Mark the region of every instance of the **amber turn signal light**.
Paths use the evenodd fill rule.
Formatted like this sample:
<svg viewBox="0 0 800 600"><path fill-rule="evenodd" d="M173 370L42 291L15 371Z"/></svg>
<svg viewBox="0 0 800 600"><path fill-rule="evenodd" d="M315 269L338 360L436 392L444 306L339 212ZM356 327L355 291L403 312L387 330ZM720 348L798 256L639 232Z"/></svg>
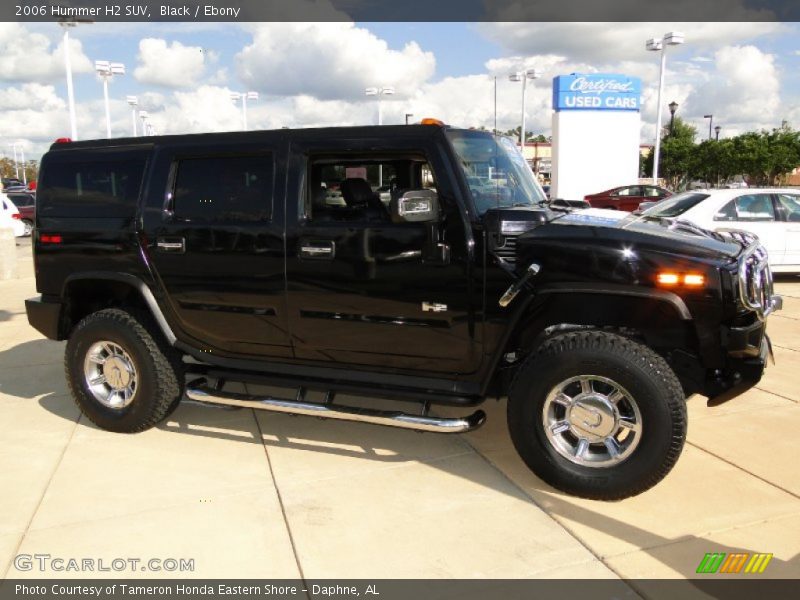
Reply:
<svg viewBox="0 0 800 600"><path fill-rule="evenodd" d="M682 285L688 287L702 287L705 283L705 278L703 274L691 273L681 274L673 272L659 272L656 278L658 284L665 286L675 286Z"/></svg>
<svg viewBox="0 0 800 600"><path fill-rule="evenodd" d="M675 285L679 284L680 280L680 276L676 273L666 272L662 272L657 275L657 282L662 285Z"/></svg>

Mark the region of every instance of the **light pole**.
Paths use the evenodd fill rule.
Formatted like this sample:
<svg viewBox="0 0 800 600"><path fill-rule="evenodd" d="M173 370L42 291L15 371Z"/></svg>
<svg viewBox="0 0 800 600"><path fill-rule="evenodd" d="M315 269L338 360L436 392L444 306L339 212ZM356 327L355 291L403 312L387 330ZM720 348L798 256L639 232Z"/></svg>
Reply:
<svg viewBox="0 0 800 600"><path fill-rule="evenodd" d="M133 137L138 137L137 126L137 114L138 98L135 96L127 96L126 99L127 103L131 106L132 112L132 127Z"/></svg>
<svg viewBox="0 0 800 600"><path fill-rule="evenodd" d="M95 69L103 81L106 126L107 138L111 138L111 127L110 106L108 90L108 82L116 75L125 75L125 67L122 63L105 61L95 61Z"/></svg>
<svg viewBox="0 0 800 600"><path fill-rule="evenodd" d="M378 125L382 125L382 108L381 97L385 95L391 95L395 94L395 88L391 86L384 86L380 87L370 87L365 89L365 95L370 96L376 96L378 103L378 111L377 115Z"/></svg>
<svg viewBox="0 0 800 600"><path fill-rule="evenodd" d="M139 110L139 117L142 122L142 135L145 136L149 135L148 130L148 125L147 121L149 117L149 113L144 110Z"/></svg>
<svg viewBox="0 0 800 600"><path fill-rule="evenodd" d="M70 19L64 19L59 21L59 25L64 29L63 41L67 89L71 134L71 139L78 140L74 94L71 62L69 50L69 31L71 27L75 27L79 23L91 24L93 21L86 19L80 19L72 18Z"/></svg>
<svg viewBox="0 0 800 600"><path fill-rule="evenodd" d="M719 139L720 132L721 128L722 127L718 125L714 127L714 129L716 136L716 141L720 140Z"/></svg>
<svg viewBox="0 0 800 600"><path fill-rule="evenodd" d="M405 116L405 124L408 125L410 117L412 117L415 115L412 113L406 113Z"/></svg>
<svg viewBox="0 0 800 600"><path fill-rule="evenodd" d="M22 171L23 183L27 188L27 178L25 166L25 161L24 150L22 146L20 144L20 161L22 164Z"/></svg>
<svg viewBox="0 0 800 600"><path fill-rule="evenodd" d="M379 87L369 87L365 89L365 96L376 96L378 106L377 117L378 125L382 126L382 105L381 100L382 96L395 94L395 88L392 86L383 86ZM378 186L383 187L382 169L382 165L379 165L378 173L379 177Z"/></svg>
<svg viewBox="0 0 800 600"><path fill-rule="evenodd" d="M541 72L537 69L534 68L525 70L518 71L509 75L509 80L513 82L522 82L522 102L521 119L520 142L520 149L524 152L525 139L526 135L525 129L526 113L526 105L527 83L528 79L533 80L541 77Z"/></svg>
<svg viewBox="0 0 800 600"><path fill-rule="evenodd" d="M13 152L13 157L15 168L15 173L16 179L19 179L19 167L17 149L17 143L13 143L11 144Z"/></svg>
<svg viewBox="0 0 800 600"><path fill-rule="evenodd" d="M670 133L669 131L670 136L673 136L674 130L674 120L676 111L679 106L678 102L672 101L668 106L671 115L670 122Z"/></svg>
<svg viewBox="0 0 800 600"><path fill-rule="evenodd" d="M244 131L248 131L247 112L247 100L259 100L259 95L257 92L251 91L249 92L232 92L230 95L231 99L235 102L241 99L242 103L242 126Z"/></svg>
<svg viewBox="0 0 800 600"><path fill-rule="evenodd" d="M657 113L656 136L654 153L653 174L653 185L658 184L658 171L660 156L661 130L662 118L662 97L664 84L666 60L666 50L667 46L679 45L684 43L684 35L679 32L669 32L664 35L662 39L651 38L646 41L646 49L649 51L661 51L659 84L657 106Z"/></svg>
<svg viewBox="0 0 800 600"><path fill-rule="evenodd" d="M709 119L709 134L708 139L710 140L712 136L712 134L713 114L707 114L709 115L704 115L704 119Z"/></svg>

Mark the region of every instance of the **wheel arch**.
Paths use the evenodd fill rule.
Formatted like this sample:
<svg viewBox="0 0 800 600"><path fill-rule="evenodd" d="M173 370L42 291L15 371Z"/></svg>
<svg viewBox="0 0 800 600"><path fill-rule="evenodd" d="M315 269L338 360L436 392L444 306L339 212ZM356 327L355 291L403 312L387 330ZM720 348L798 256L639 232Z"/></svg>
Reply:
<svg viewBox="0 0 800 600"><path fill-rule="evenodd" d="M638 341L657 350L673 349L694 353L698 345L694 322L687 306L678 295L665 291L613 286L601 287L590 284L574 284L540 288L528 298L520 298L521 302L506 332L506 337L499 347L493 374L495 383L507 364L503 358L513 353L515 357L514 365L519 364L525 356L552 335L572 329L600 329L615 332ZM499 382L504 389L505 383Z"/></svg>
<svg viewBox="0 0 800 600"><path fill-rule="evenodd" d="M171 347L176 344L177 339L149 286L142 280L134 275L115 272L93 271L74 273L66 278L61 294L63 305L59 328L61 340L68 337L70 331L81 319L91 313L104 308L133 306L145 311L151 316Z"/></svg>

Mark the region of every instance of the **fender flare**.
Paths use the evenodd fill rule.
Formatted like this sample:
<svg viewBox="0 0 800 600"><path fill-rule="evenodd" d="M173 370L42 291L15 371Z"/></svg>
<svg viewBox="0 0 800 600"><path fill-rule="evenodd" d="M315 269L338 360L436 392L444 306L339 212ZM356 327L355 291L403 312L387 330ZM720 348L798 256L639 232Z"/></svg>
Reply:
<svg viewBox="0 0 800 600"><path fill-rule="evenodd" d="M178 340L174 333L150 288L143 280L133 275L125 273L102 271L88 271L70 274L65 280L61 295L62 299L66 298L67 289L70 283L83 280L98 280L115 281L127 284L138 291L147 306L160 329L170 345L174 346Z"/></svg>
<svg viewBox="0 0 800 600"><path fill-rule="evenodd" d="M640 288L616 284L574 283L566 284L551 284L535 289L535 295L539 295L563 293L570 293L575 294L580 293L637 297L665 302L674 308L681 320L692 320L691 313L682 298L673 292L648 288Z"/></svg>

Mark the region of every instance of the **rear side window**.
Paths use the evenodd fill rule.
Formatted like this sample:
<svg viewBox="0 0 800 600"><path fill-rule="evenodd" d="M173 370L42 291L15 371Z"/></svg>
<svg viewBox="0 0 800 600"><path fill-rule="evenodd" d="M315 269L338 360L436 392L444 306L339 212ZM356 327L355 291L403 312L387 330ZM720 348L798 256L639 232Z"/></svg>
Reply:
<svg viewBox="0 0 800 600"><path fill-rule="evenodd" d="M194 158L178 160L173 194L172 209L177 220L202 223L221 222L253 222L266 221L271 218L273 189L273 155L265 153L256 155Z"/></svg>
<svg viewBox="0 0 800 600"><path fill-rule="evenodd" d="M52 217L113 218L135 216L146 160L143 154L132 155L128 153L111 158L97 153L80 153L80 155L62 156L47 155L43 161L42 178L38 190L38 210L40 216Z"/></svg>
<svg viewBox="0 0 800 600"><path fill-rule="evenodd" d="M9 194L8 196L11 201L18 207L26 207L34 205L34 196L27 194Z"/></svg>

